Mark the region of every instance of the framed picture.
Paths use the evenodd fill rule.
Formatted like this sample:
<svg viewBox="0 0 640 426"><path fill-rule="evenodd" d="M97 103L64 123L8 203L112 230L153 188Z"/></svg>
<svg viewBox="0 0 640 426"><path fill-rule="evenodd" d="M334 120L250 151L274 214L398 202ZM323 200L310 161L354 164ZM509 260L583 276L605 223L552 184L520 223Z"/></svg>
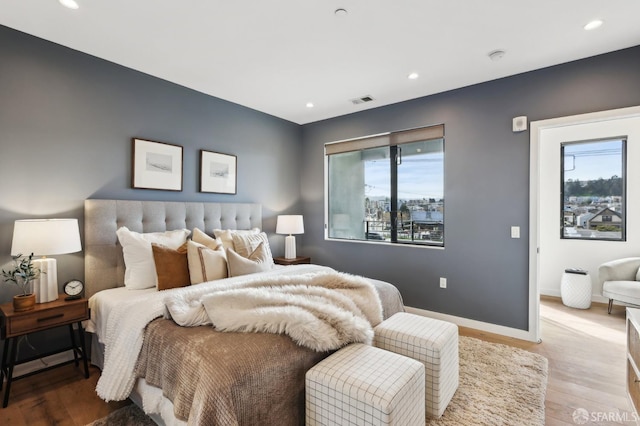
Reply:
<svg viewBox="0 0 640 426"><path fill-rule="evenodd" d="M183 163L183 147L176 145L165 143L134 138L132 141L132 188L178 191L182 191L183 181L182 173Z"/></svg>
<svg viewBox="0 0 640 426"><path fill-rule="evenodd" d="M205 192L229 194L236 194L237 188L237 156L201 150L200 168L201 172L200 179L200 191Z"/></svg>

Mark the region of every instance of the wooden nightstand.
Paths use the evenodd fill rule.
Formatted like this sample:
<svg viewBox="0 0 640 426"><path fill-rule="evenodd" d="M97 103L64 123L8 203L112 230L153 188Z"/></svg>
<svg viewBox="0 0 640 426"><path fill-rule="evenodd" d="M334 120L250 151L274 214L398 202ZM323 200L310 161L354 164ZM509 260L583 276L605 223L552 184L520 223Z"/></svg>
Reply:
<svg viewBox="0 0 640 426"><path fill-rule="evenodd" d="M275 264L284 265L310 264L312 260L308 257L298 256L298 257L291 259L287 259L283 257L274 257L273 259Z"/></svg>
<svg viewBox="0 0 640 426"><path fill-rule="evenodd" d="M37 304L33 310L22 312L14 312L12 302L0 305L1 336L4 340L4 348L0 370L0 390L2 389L3 379L6 374L7 381L2 408L7 407L9 398L12 381L19 379L73 362L79 367L79 356L83 360L85 378L89 378L89 373L85 347L84 332L81 321L89 319L88 301L84 298L68 301L63 300L67 295L61 294L57 300L52 302ZM38 354L38 356L17 360L17 343L20 337L31 333L65 325L69 327L71 345L56 351ZM17 377L13 377L14 366L69 350L73 350L74 360L54 365ZM73 328L73 323L77 323L79 343L76 339Z"/></svg>

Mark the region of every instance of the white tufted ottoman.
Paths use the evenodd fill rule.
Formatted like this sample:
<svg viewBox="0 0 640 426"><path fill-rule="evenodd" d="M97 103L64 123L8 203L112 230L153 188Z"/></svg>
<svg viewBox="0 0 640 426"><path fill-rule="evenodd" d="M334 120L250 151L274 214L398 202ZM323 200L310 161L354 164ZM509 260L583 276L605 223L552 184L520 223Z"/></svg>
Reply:
<svg viewBox="0 0 640 426"><path fill-rule="evenodd" d="M352 344L339 350L307 371L306 376L306 425L390 425L405 426L416 425L425 426L424 398L424 368L421 363L406 357L363 344Z"/></svg>
<svg viewBox="0 0 640 426"><path fill-rule="evenodd" d="M410 357L423 363L425 367L425 380L426 384L425 399L427 416L439 418L443 413L458 387L459 375L458 336L458 329L455 324L408 313L401 312L395 314L374 328L374 346Z"/></svg>

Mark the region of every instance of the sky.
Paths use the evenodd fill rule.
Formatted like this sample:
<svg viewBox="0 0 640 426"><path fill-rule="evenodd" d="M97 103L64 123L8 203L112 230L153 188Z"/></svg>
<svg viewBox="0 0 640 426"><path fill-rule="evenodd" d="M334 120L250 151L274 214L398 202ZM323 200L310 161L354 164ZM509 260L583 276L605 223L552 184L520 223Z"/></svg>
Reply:
<svg viewBox="0 0 640 426"><path fill-rule="evenodd" d="M614 175L622 176L622 150L623 142L619 140L571 143L564 144L565 164L564 179L592 180L600 178L608 179ZM402 199L443 198L444 157L443 153L432 153L404 157L399 168L399 189L398 197ZM390 181L389 158L365 162L365 196L370 197L390 197Z"/></svg>
<svg viewBox="0 0 640 426"><path fill-rule="evenodd" d="M564 144L564 180L593 180L601 178L608 179L615 175L622 176L622 149L623 143L620 139L611 141L597 142L585 142Z"/></svg>
<svg viewBox="0 0 640 426"><path fill-rule="evenodd" d="M444 158L442 153L405 156L398 170L398 197L402 199L443 198L443 162ZM390 196L390 183L389 158L365 162L365 197Z"/></svg>

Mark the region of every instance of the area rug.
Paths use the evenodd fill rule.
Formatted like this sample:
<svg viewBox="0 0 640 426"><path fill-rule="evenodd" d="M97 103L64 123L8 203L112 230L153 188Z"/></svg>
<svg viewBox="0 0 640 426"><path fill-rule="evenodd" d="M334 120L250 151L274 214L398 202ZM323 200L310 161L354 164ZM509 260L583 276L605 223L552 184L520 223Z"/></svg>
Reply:
<svg viewBox="0 0 640 426"><path fill-rule="evenodd" d="M460 364L460 380L459 387L442 417L438 419L427 420L426 425L430 426L501 425L544 425L545 421L544 405L548 371L548 364L546 358L530 352L504 345L490 343L461 335L459 342ZM113 412L108 416L92 423L91 426L143 426L155 424L136 406L130 405Z"/></svg>
<svg viewBox="0 0 640 426"><path fill-rule="evenodd" d="M107 416L101 419L95 421L85 426L154 426L157 424L147 416L145 414L141 409L134 404L131 404L112 412Z"/></svg>
<svg viewBox="0 0 640 426"><path fill-rule="evenodd" d="M548 360L540 355L505 345L489 343L473 338L461 336L459 340L460 366L460 374L459 387L443 415L440 419L427 421L427 425L449 426L478 425L545 425L545 412L544 408L548 371Z"/></svg>

